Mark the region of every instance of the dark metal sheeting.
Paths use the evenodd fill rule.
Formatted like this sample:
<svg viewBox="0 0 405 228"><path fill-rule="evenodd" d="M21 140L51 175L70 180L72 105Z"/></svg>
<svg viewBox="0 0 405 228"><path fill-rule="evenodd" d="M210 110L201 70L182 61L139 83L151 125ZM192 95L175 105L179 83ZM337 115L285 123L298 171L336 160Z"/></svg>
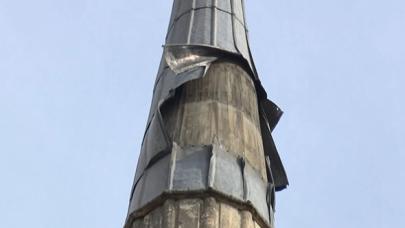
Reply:
<svg viewBox="0 0 405 228"><path fill-rule="evenodd" d="M235 53L239 53L252 64L250 57L247 39L243 0L191 0L187 1L181 0L174 0L173 10L166 40L166 44L208 45L216 47L220 49Z"/></svg>
<svg viewBox="0 0 405 228"><path fill-rule="evenodd" d="M176 192L174 193L193 191L205 191L209 189L220 193L233 199L253 205L263 220L269 223L269 209L271 206L265 200L270 191L258 172L254 170L252 166L217 145L197 146L191 146L182 148L174 144L171 153L165 155L144 172L134 190L130 205L129 214L138 210L144 207L153 200L165 193Z"/></svg>

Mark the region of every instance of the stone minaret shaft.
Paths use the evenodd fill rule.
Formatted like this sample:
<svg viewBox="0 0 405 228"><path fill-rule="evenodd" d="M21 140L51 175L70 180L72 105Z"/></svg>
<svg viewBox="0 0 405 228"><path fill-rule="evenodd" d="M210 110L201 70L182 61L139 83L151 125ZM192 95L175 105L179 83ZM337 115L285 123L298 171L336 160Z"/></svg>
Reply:
<svg viewBox="0 0 405 228"><path fill-rule="evenodd" d="M284 188L289 184L271 134L282 113L280 109L268 99L257 75L248 45L243 0L175 0L166 40L165 50L155 85L151 109L136 172L125 228L173 228L184 227L219 228L226 227L249 228L273 228L274 192Z"/></svg>

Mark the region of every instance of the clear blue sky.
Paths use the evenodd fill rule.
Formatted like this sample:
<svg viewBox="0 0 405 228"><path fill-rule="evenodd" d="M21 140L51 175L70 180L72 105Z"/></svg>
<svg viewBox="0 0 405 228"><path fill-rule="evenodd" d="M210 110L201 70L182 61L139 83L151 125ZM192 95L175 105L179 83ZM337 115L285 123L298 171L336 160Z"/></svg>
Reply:
<svg viewBox="0 0 405 228"><path fill-rule="evenodd" d="M168 0L139 1L135 0L0 0L0 228L36 228L120 228L125 219L131 185L151 99L153 85L161 55L172 2ZM276 220L279 228L400 228L405 227L405 23L405 2L401 0L250 0L246 3L252 50L259 73L270 97L285 110L285 114L275 131L274 136L290 178L291 186L278 195Z"/></svg>

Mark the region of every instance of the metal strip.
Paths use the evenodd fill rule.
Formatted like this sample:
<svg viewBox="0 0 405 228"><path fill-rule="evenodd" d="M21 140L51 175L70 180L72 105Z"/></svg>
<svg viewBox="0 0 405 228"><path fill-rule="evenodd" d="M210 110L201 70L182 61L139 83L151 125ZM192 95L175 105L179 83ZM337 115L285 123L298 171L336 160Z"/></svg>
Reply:
<svg viewBox="0 0 405 228"><path fill-rule="evenodd" d="M169 182L168 187L169 185L169 190L173 190L173 185L174 175L176 164L177 154L178 148L179 146L175 143L173 143L171 155L170 166Z"/></svg>
<svg viewBox="0 0 405 228"><path fill-rule="evenodd" d="M212 154L210 162L209 172L208 177L208 186L209 188L213 188L214 186L216 171L216 155L215 150L212 150Z"/></svg>
<svg viewBox="0 0 405 228"><path fill-rule="evenodd" d="M235 17L233 12L232 15L232 29L233 41L235 49L238 53L242 54L238 48L237 41L235 34L235 26L234 22L235 23L234 19ZM234 0L230 0L231 6L231 11L234 12Z"/></svg>
<svg viewBox="0 0 405 228"><path fill-rule="evenodd" d="M217 5L217 0L213 0L212 14L211 37L211 44L214 46L218 45L217 44L216 38L217 32L217 9L216 11Z"/></svg>
<svg viewBox="0 0 405 228"><path fill-rule="evenodd" d="M195 10L191 11L190 21L188 34L187 43L188 44L192 43L191 42L191 38L192 32L194 21L195 11L193 11ZM195 8L196 2L196 0L192 0L192 8ZM174 22L173 25L175 24Z"/></svg>

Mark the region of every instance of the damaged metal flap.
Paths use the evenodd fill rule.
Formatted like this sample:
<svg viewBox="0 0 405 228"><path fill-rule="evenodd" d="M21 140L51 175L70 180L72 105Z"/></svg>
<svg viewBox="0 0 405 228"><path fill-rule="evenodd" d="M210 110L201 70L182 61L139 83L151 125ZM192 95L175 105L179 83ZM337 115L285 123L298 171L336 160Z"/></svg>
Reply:
<svg viewBox="0 0 405 228"><path fill-rule="evenodd" d="M261 125L261 129L263 141L263 145L266 156L268 156L270 161L270 165L271 173L273 178L274 184L276 191L280 191L286 188L289 184L286 172L283 165L276 147L272 136L270 127L264 115L262 115L260 119Z"/></svg>
<svg viewBox="0 0 405 228"><path fill-rule="evenodd" d="M146 130L143 142L142 143L141 152L140 156L138 160L137 170L135 176L135 184L139 180L140 176L144 173L144 170L163 155L168 152L171 145L171 142L168 137L164 128L164 124L161 117L160 112L156 112Z"/></svg>
<svg viewBox="0 0 405 228"><path fill-rule="evenodd" d="M215 55L214 51L209 48L190 45L166 45L165 48L164 54L166 62L172 71L178 74L182 73L197 67L207 66L218 58Z"/></svg>
<svg viewBox="0 0 405 228"><path fill-rule="evenodd" d="M271 130L272 131L273 131L280 119L283 114L283 112L276 104L271 101L267 99L263 99L261 102L262 107L270 128Z"/></svg>
<svg viewBox="0 0 405 228"><path fill-rule="evenodd" d="M133 191L133 196L130 205L129 212L132 212L140 208L150 202L156 198L168 189L169 185L168 181L170 172L170 162L171 156L168 154L155 162L153 166L149 167L145 170L138 183L135 187Z"/></svg>

